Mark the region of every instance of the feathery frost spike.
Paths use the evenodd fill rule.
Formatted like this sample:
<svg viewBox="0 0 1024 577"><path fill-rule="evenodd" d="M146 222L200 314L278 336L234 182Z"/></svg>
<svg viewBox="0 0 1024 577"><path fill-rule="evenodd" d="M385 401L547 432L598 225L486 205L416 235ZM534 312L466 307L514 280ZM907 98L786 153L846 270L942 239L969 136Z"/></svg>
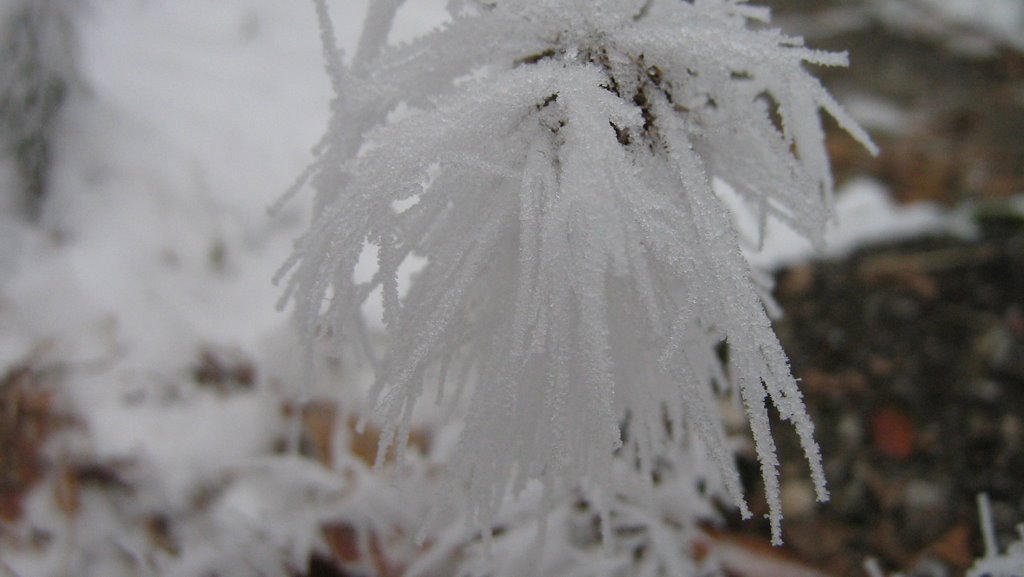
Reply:
<svg viewBox="0 0 1024 577"><path fill-rule="evenodd" d="M509 490L518 494L532 479L542 482L547 500L581 485L593 495L616 496L614 466L634 466L651 473L659 456L699 450L719 468L714 492L728 495L749 516L718 408L729 394L747 411L768 492L774 542L779 542L781 516L775 448L770 432L768 402L797 429L821 500L828 497L813 429L724 204L712 190L712 179L724 180L766 220L778 220L819 244L831 209L832 184L820 116L829 114L871 151L875 147L804 66L846 64L845 55L807 49L801 40L764 27L769 12L737 0L466 0L450 2L447 24L406 44L389 45L386 39L400 0L374 1L352 65L338 55L323 0L315 0L324 30L325 55L336 93L330 124L309 177L317 192L315 219L286 268L289 296L308 344L317 338L342 353L363 353L368 339L358 310L373 291L383 292L388 347L377 368L370 417L384 421L382 456L391 443L403 452L412 409L433 375L464 375L444 396L468 395L465 427L448 471L452 495L466 504L467 516L487 532ZM377 246L379 269L371 281L357 284L352 273L365 244ZM403 297L397 291L398 267L413 253L427 262ZM611 522L605 498L597 506L606 525ZM409 113L387 120L400 106Z"/></svg>

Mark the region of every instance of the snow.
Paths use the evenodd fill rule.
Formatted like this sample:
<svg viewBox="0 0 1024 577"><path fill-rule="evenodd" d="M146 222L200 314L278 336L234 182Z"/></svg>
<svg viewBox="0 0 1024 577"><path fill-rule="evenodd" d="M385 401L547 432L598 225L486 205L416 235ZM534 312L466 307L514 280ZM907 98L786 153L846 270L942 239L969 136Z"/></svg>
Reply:
<svg viewBox="0 0 1024 577"><path fill-rule="evenodd" d="M32 492L23 526L52 530L57 544L47 550L17 549L0 539L1 558L21 576L57 574L64 545L77 552L81 575L146 574L139 563L120 560L128 551L144 557L141 514L155 510L171 515L182 544L197 553L186 562L161 552L150 569L188 576L223 564L227 550L298 560L322 544L315 535L319 524L331 514L376 515L417 528L407 517L422 512L418 501L406 510L384 498L392 489L353 460L342 477L274 453L287 428L281 407L294 400L303 365L289 316L274 308L282 290L270 281L306 224L311 204L301 196L272 217L266 211L305 168L328 117L330 86L324 70L312 3L271 0L176 0L168 2L93 1L79 19L84 87L65 111L52 188L39 225L27 225L9 210L12 187L9 166L0 167L0 375L25 360L64 367L59 397L77 421L73 434L54 438L50 453L108 464L130 462L129 471L148 488L136 497L113 496L88 488L76 523L65 523L52 501L51 479ZM930 207L895 208L879 184L861 181L838 191L836 207L840 225L828 232L828 255L841 255L864 243L948 229L948 216ZM208 347L233 349L257 368L252 390L227 393L198 388L193 373L201 351ZM811 257L812 251L779 226L773 226L763 250L749 258L773 268ZM399 13L393 38L411 39L443 21L443 0L408 3ZM366 2L332 3L342 49L350 59ZM411 275L424 265L413 256L399 278L399 298L404 298ZM440 454L451 454L458 424L438 432ZM518 531L506 554L524 556L530 541ZM214 503L200 513L189 508L209 488ZM429 463L413 463L414 478L428 485ZM368 315L379 320L383 312L377 304ZM549 553L542 563L558 567ZM346 373L353 382L366 378Z"/></svg>
<svg viewBox="0 0 1024 577"><path fill-rule="evenodd" d="M144 488L137 497L100 506L84 506L79 521L95 536L79 544L82 575L123 574L97 558L111 553L106 544L125 541L136 529L125 509L163 509L175 523L201 489L227 482L256 459L268 457L283 434L282 391L272 378L294 379L294 374L260 368L253 390L227 395L197 388L190 375L206 347L230 348L259 366L281 347L288 319L274 308L280 290L269 282L302 224L305 212L300 204L271 219L265 211L303 169L326 116L328 100L312 10L274 1L180 2L143 3L113 0L93 4L80 16L82 89L65 110L52 188L39 225L33 229L5 212L3 273L0 313L0 360L4 370L26 360L64 367L60 405L77 419L74 435L53 439L54 452L85 463L130 463L131 480ZM234 497L210 513L216 525L236 517L256 519L281 490L265 488L254 499ZM32 498L27 526L62 527L43 498ZM18 574L37 575L31 556L4 556ZM229 541L249 538L227 532L208 543L215 551ZM251 521L228 523L228 528L263 524ZM190 525L176 525L184 542ZM86 503L107 502L89 492Z"/></svg>
<svg viewBox="0 0 1024 577"><path fill-rule="evenodd" d="M168 370L192 357L200 339L236 345L251 353L259 336L282 320L273 308L277 290L266 282L284 255L302 210L270 220L264 211L302 168L326 111L326 88L315 47L301 40L312 33L312 15L300 10L285 10L277 3L238 2L217 4L112 2L96 5L82 20L82 71L89 91L68 109L53 190L45 208L44 226L64 240L42 246L35 262L51 263L63 275L61 306L78 309L77 316L113 317L118 339L127 345L125 363L149 370ZM47 279L33 279L34 268L25 270L21 283L46 285Z"/></svg>
<svg viewBox="0 0 1024 577"><path fill-rule="evenodd" d="M1017 0L874 0L873 6L876 13L889 25L938 39L952 48L966 54L991 54L997 47L1004 46L1020 51L1024 49L1024 2Z"/></svg>
<svg viewBox="0 0 1024 577"><path fill-rule="evenodd" d="M772 270L801 263L813 258L841 258L862 247L924 236L955 236L968 237L973 234L972 226L964 214L951 212L935 204L921 203L905 206L896 206L882 184L868 178L859 178L851 181L838 190L834 217L825 234L824 250L818 250L805 238L778 222L768 221L769 232L762 246L758 248L752 245L745 251L748 260L763 269ZM749 239L756 239L758 222L727 183L718 179L715 183L717 192L726 200L732 210L738 230Z"/></svg>
<svg viewBox="0 0 1024 577"><path fill-rule="evenodd" d="M927 0L926 4L930 5L944 17L955 23L962 23L975 26L1005 40L1015 43L1018 47L1022 47L1020 35L1024 28L1024 3L1014 0Z"/></svg>

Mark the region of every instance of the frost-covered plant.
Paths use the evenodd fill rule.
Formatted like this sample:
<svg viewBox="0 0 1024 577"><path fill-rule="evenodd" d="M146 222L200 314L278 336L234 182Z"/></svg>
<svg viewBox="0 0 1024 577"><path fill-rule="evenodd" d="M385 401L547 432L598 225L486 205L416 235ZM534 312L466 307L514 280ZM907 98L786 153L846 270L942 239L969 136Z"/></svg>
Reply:
<svg viewBox="0 0 1024 577"><path fill-rule="evenodd" d="M990 502L987 495L981 493L978 497L978 503L981 525L985 546L985 554L977 560L968 572L966 577L1024 577L1024 523L1018 525L1017 529L1020 538L1001 551L996 537Z"/></svg>
<svg viewBox="0 0 1024 577"><path fill-rule="evenodd" d="M46 192L48 167L52 153L53 123L75 77L71 12L77 4L77 0L18 0L0 4L0 148L14 159L23 190L33 204Z"/></svg>
<svg viewBox="0 0 1024 577"><path fill-rule="evenodd" d="M978 558L967 572L965 577L1024 577L1024 522L1017 526L1019 538L1001 551L997 539L990 500L987 494L982 493L977 496L980 524L985 550L984 554ZM871 558L865 561L864 567L868 577L887 577L876 559ZM903 573L895 573L891 577L902 577Z"/></svg>
<svg viewBox="0 0 1024 577"><path fill-rule="evenodd" d="M712 482L714 471L698 451L677 451L659 457L654 485L626 459L616 459L613 473L617 491L610 503L603 503L609 512L605 520L600 521L599 505L584 486L554 503L546 503L541 487L535 484L504 506L493 520L496 534L483 540L470 535L457 523L431 523L422 531L429 535L430 547L407 568L406 577L434 575L484 576L497 577L578 575L615 577L648 576L718 575L735 566L728 551L721 550L700 524L712 524L721 519L708 497L706 485ZM455 569L445 568L454 559Z"/></svg>
<svg viewBox="0 0 1024 577"><path fill-rule="evenodd" d="M846 64L846 55L816 51L768 26L768 11L736 0L451 0L447 24L405 45L386 42L400 0L370 1L362 37L350 63L337 51L324 0L317 0L329 73L336 93L329 128L307 177L317 190L315 220L281 273L306 343L325 342L340 354L367 355L377 366L372 415L386 422L378 462L393 444L403 454L414 405L435 381L439 400L457 384L456 395L469 396L465 427L449 469L450 487L466 500L471 521L488 531L507 492L520 493L532 479L542 482L546 504L577 485L586 486L610 533L609 509L617 491L613 463L624 456L649 480L659 455L697 445L712 456L728 496L749 516L718 409L723 395L745 406L768 495L773 541L780 541L780 499L768 404L796 426L820 500L828 497L819 453L797 384L769 321L728 209L712 189L713 178L727 182L760 218L779 220L820 245L832 205L832 184L819 113L822 109L870 150L874 145L803 66ZM360 309L379 290L389 346L377 362ZM399 289L399 269L413 258L426 260L404 297ZM377 269L368 281L356 276L357 263L375 254Z"/></svg>

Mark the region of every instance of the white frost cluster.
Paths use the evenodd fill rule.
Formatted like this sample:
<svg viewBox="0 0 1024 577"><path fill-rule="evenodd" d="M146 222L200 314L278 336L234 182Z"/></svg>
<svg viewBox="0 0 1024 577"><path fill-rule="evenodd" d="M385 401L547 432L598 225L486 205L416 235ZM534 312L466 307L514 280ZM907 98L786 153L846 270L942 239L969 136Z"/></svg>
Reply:
<svg viewBox="0 0 1024 577"><path fill-rule="evenodd" d="M468 505L470 521L488 533L507 493L518 494L534 479L542 483L544 507L577 486L586 486L610 533L608 511L617 491L614 461L633 463L649 479L659 456L696 443L714 459L726 492L747 517L749 513L718 410L723 396L743 405L749 418L768 496L774 542L781 540L778 476L768 405L793 424L804 447L819 500L828 497L812 425L741 249L730 212L711 188L713 177L729 183L764 224L770 216L819 244L831 211L832 185L819 111L823 110L870 150L874 145L803 66L846 64L846 55L816 51L768 26L768 12L737 0L451 0L447 24L407 44L388 44L388 31L403 0L371 1L358 48L348 60L336 48L325 0L318 1L327 65L336 96L328 129L307 177L317 191L315 219L281 273L307 346L326 342L336 353L374 362L373 416L386 424L378 462L392 445L403 455L414 406L428 388L440 398L463 397L468 416L449 470L451 490ZM360 309L376 293L381 295L388 342L383 358L378 359ZM399 269L411 261L426 262L405 294L399 288ZM376 257L376 270L367 280L356 273L358 263Z"/></svg>

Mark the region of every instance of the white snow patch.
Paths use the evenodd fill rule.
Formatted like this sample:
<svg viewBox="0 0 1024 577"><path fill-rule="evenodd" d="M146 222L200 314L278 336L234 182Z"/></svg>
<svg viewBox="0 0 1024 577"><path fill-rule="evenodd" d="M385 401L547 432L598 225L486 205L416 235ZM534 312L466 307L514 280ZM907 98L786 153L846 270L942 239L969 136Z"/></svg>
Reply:
<svg viewBox="0 0 1024 577"><path fill-rule="evenodd" d="M840 258L863 246L929 235L966 235L964 219L936 205L924 203L902 206L896 204L884 186L874 180L862 178L850 182L837 191L834 217L825 236L825 249L821 254L803 237L778 222L769 220L764 246L759 250L751 248L745 251L748 260L757 267L772 270L819 257ZM747 238L754 239L757 233L757 220L741 203L736 194L726 182L715 179L715 190L727 203L733 211L738 230Z"/></svg>

